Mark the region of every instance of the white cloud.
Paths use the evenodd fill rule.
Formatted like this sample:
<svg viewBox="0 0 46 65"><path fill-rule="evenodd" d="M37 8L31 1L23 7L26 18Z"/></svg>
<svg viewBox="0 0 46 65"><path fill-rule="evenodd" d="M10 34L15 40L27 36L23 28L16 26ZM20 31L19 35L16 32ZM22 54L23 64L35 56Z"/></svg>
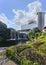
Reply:
<svg viewBox="0 0 46 65"><path fill-rule="evenodd" d="M37 22L37 12L40 11L41 11L41 3L39 1L35 1L35 2L30 3L27 5L28 9L28 11L18 10L17 11L14 9L13 8L13 12L15 15L12 21L15 22L16 25L21 25L28 24L29 20L36 20Z"/></svg>
<svg viewBox="0 0 46 65"><path fill-rule="evenodd" d="M0 21L1 21L6 24L9 24L10 23L8 19L4 13L1 13L0 16Z"/></svg>
<svg viewBox="0 0 46 65"><path fill-rule="evenodd" d="M15 30L21 29L19 25L18 27L13 21L8 19L6 15L3 13L1 13L0 16L0 21L1 21L6 24L9 29L9 27L12 28L17 29Z"/></svg>
<svg viewBox="0 0 46 65"><path fill-rule="evenodd" d="M8 19L4 13L1 13L0 16L0 21L1 21L7 25L7 27L10 27L15 28L15 26L13 22Z"/></svg>
<svg viewBox="0 0 46 65"><path fill-rule="evenodd" d="M28 24L29 22L29 20L33 20L37 21L37 11L41 11L41 3L39 1L35 1L35 2L30 3L27 5L28 9L28 11L24 10L17 10L13 9L13 13L15 14L13 19L11 20L8 19L4 13L0 14L0 21L5 22L3 23L7 24L8 27L11 27L16 29L20 29L21 27L21 25Z"/></svg>
<svg viewBox="0 0 46 65"><path fill-rule="evenodd" d="M18 25L19 25L23 24L24 20L25 22L26 12L22 10L17 10L16 12L15 8L13 11L15 14L13 21Z"/></svg>
<svg viewBox="0 0 46 65"><path fill-rule="evenodd" d="M36 11L37 9L37 11L41 10L41 4L42 6L41 2L37 1L30 3L26 6L29 8L29 11L33 11L31 10Z"/></svg>

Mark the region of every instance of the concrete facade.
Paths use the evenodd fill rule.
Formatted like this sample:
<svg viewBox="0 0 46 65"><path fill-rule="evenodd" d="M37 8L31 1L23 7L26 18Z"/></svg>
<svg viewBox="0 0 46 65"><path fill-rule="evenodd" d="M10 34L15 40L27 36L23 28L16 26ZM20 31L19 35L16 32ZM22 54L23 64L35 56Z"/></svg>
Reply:
<svg viewBox="0 0 46 65"><path fill-rule="evenodd" d="M45 12L40 12L36 13L38 14L38 28L42 31L44 28L44 22L45 18L44 20L45 16Z"/></svg>

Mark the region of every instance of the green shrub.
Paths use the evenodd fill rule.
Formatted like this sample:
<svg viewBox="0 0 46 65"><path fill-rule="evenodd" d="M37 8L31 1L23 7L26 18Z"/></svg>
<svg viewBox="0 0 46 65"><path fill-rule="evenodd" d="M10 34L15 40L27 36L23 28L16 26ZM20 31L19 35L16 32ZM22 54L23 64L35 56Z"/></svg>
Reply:
<svg viewBox="0 0 46 65"><path fill-rule="evenodd" d="M31 64L30 60L27 60L26 57L22 59L20 65L31 65Z"/></svg>
<svg viewBox="0 0 46 65"><path fill-rule="evenodd" d="M37 33L39 34L38 37L36 36L38 38L34 38L32 43L32 41L28 41L30 42L27 44L23 44L15 46L14 46L7 48L6 52L7 56L8 57L14 61L15 62L19 64L19 65L42 65L42 62L43 64L44 65L46 64L44 64L45 62L43 63L44 60L45 59L41 59L45 57L46 59L46 33L44 32L39 33L41 34ZM37 34L36 33L36 35L37 35ZM17 58L16 59L16 57L17 57ZM19 59L20 59L20 60L19 61ZM40 63L41 63L41 64L40 64Z"/></svg>
<svg viewBox="0 0 46 65"><path fill-rule="evenodd" d="M37 37L41 35L41 32L37 27L35 28L28 33L28 36L31 41L33 41L35 37L37 40Z"/></svg>
<svg viewBox="0 0 46 65"><path fill-rule="evenodd" d="M7 57L10 57L8 58L13 59L15 55L15 47L11 46L13 47L10 47L6 49L6 53Z"/></svg>
<svg viewBox="0 0 46 65"><path fill-rule="evenodd" d="M31 48L32 45L30 44L23 44L21 45L16 47L17 49L18 54L19 53L28 48Z"/></svg>
<svg viewBox="0 0 46 65"><path fill-rule="evenodd" d="M40 65L40 63L36 62L35 62L31 65Z"/></svg>

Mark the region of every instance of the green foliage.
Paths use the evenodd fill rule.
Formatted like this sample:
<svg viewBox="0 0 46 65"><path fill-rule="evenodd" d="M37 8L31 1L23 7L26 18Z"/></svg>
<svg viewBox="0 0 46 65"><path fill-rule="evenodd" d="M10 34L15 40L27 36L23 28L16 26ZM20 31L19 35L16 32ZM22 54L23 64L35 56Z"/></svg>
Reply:
<svg viewBox="0 0 46 65"><path fill-rule="evenodd" d="M33 49L30 49L33 47L32 44L28 43L30 44L24 44L17 46L13 46L6 49L6 53L8 58L9 58L15 62L21 65L39 65L37 64L41 65L40 64L39 62L36 62L36 59L35 60L35 62L33 58L33 60L28 59L32 57L34 58L37 58L37 56L36 51L33 51Z"/></svg>
<svg viewBox="0 0 46 65"><path fill-rule="evenodd" d="M28 33L28 36L30 40L33 40L34 38L38 39L37 38L41 33L41 32L37 27L35 28L31 31Z"/></svg>
<svg viewBox="0 0 46 65"><path fill-rule="evenodd" d="M45 65L46 63L45 62L46 62L45 58L46 58L46 33L45 32L41 32L39 33L39 32L35 33L35 35L36 37L33 39L33 42L32 41L29 41L29 43L28 44L21 44L21 45L13 46L8 48L8 49L6 49L6 53L8 58L12 59L14 62L18 63L19 65ZM32 37L33 34L32 34L32 31L31 34L29 36L31 36ZM37 35L39 35L37 36ZM31 34L32 34L32 35ZM44 59L43 58L44 58Z"/></svg>
<svg viewBox="0 0 46 65"><path fill-rule="evenodd" d="M7 57L10 57L8 58L13 59L15 55L15 48L13 46L7 49L5 50L7 50L6 53Z"/></svg>
<svg viewBox="0 0 46 65"><path fill-rule="evenodd" d="M46 56L46 32L42 32L40 36L39 35L37 39L34 39L34 43L35 41L34 46L37 50L37 52L45 56ZM36 43L36 44L35 45L35 43Z"/></svg>
<svg viewBox="0 0 46 65"><path fill-rule="evenodd" d="M28 33L28 36L30 40L33 40L34 38L34 32L32 31Z"/></svg>
<svg viewBox="0 0 46 65"><path fill-rule="evenodd" d="M31 48L31 44L25 44L27 45L23 44L19 46L16 46L17 50L18 54L19 53L28 48Z"/></svg>
<svg viewBox="0 0 46 65"><path fill-rule="evenodd" d="M6 37L7 25L3 23L0 21L0 35L1 39L0 37L1 41L6 39Z"/></svg>
<svg viewBox="0 0 46 65"><path fill-rule="evenodd" d="M38 27L34 28L33 27L33 31L36 32L34 33L41 32Z"/></svg>
<svg viewBox="0 0 46 65"><path fill-rule="evenodd" d="M31 65L41 65L37 62L35 62Z"/></svg>
<svg viewBox="0 0 46 65"><path fill-rule="evenodd" d="M40 63L36 62L38 61L33 62L25 58L24 58L21 60L21 64L19 65L40 65Z"/></svg>
<svg viewBox="0 0 46 65"><path fill-rule="evenodd" d="M4 40L3 39L0 35L0 41Z"/></svg>
<svg viewBox="0 0 46 65"><path fill-rule="evenodd" d="M31 64L30 60L27 60L26 57L21 60L21 64L19 65L31 65Z"/></svg>
<svg viewBox="0 0 46 65"><path fill-rule="evenodd" d="M0 26L8 27L7 26L7 25L2 22L1 20L0 22Z"/></svg>

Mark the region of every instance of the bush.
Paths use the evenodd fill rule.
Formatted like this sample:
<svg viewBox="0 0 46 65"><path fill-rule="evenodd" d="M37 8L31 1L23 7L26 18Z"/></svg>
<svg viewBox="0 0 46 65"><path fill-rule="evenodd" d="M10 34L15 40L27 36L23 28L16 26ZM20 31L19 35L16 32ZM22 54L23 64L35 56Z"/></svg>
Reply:
<svg viewBox="0 0 46 65"><path fill-rule="evenodd" d="M31 65L31 64L30 60L27 60L26 57L21 60L21 64L19 65Z"/></svg>
<svg viewBox="0 0 46 65"><path fill-rule="evenodd" d="M37 27L35 28L28 33L28 36L31 41L35 38L37 39L37 38L41 33L41 32Z"/></svg>
<svg viewBox="0 0 46 65"><path fill-rule="evenodd" d="M3 39L0 35L0 41L4 40Z"/></svg>
<svg viewBox="0 0 46 65"><path fill-rule="evenodd" d="M19 64L20 65L46 65L46 33L45 32L41 32L39 36L38 36L36 40L34 38L34 41L32 43L31 41L27 44L23 44L11 47L10 47L6 50L7 54L7 56L15 62Z"/></svg>
<svg viewBox="0 0 46 65"><path fill-rule="evenodd" d="M11 46L13 47L11 47L7 49L6 48L6 53L7 57L10 57L8 58L13 59L15 55L15 47Z"/></svg>

